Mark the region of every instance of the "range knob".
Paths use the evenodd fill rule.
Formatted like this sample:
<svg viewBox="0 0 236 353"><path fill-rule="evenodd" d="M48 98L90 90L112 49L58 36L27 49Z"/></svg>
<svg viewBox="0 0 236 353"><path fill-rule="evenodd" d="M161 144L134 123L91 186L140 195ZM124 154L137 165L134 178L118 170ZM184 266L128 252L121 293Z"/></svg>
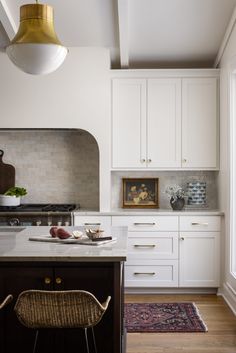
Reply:
<svg viewBox="0 0 236 353"><path fill-rule="evenodd" d="M20 220L17 218L12 218L8 220L8 224L11 226L19 226L20 224Z"/></svg>

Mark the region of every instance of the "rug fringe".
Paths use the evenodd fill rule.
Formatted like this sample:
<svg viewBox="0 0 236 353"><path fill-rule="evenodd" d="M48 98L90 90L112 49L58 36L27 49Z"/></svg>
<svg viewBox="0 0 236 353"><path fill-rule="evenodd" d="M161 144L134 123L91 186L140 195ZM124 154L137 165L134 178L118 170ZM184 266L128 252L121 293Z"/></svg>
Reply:
<svg viewBox="0 0 236 353"><path fill-rule="evenodd" d="M207 333L208 331L208 327L207 326L202 318L202 317L196 304L194 303L196 302L191 302L193 305L202 323Z"/></svg>

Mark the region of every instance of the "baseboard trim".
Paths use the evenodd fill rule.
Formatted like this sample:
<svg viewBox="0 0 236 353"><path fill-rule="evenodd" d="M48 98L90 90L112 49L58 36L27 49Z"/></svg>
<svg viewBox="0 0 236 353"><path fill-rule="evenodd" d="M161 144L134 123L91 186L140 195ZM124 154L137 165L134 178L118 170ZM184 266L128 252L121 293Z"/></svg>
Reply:
<svg viewBox="0 0 236 353"><path fill-rule="evenodd" d="M218 288L125 288L125 294L217 294Z"/></svg>
<svg viewBox="0 0 236 353"><path fill-rule="evenodd" d="M223 285L222 289L219 294L220 295L222 296L236 317L236 295L235 291L228 282L225 282Z"/></svg>

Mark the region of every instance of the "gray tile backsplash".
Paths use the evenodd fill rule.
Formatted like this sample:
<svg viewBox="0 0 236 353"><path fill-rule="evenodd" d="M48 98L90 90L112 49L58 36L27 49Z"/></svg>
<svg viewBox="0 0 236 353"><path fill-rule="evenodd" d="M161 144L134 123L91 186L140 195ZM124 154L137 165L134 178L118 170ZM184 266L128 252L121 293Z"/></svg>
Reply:
<svg viewBox="0 0 236 353"><path fill-rule="evenodd" d="M169 209L171 208L168 197L164 192L167 186L177 184L181 186L186 189L188 182L197 181L202 181L206 182L206 206L203 208L212 209L218 209L218 196L217 185L218 171L157 171L159 172L151 171L146 172L142 171L141 172L135 171L125 171L123 172L112 172L112 176L111 180L112 184L112 188L111 203L112 209L116 209L122 207L122 177L127 178L152 177L159 178L159 209ZM192 209L194 206L185 206Z"/></svg>
<svg viewBox="0 0 236 353"><path fill-rule="evenodd" d="M87 132L79 130L9 130L7 131L0 131L0 149L4 150L4 154L3 161L13 165L16 170L16 185L24 187L28 190L28 195L21 200L25 203L80 203L83 208L99 208L99 160L97 144L94 138Z"/></svg>
<svg viewBox="0 0 236 353"><path fill-rule="evenodd" d="M96 141L90 134L82 130L13 130L3 131L0 131L0 149L4 149L4 154L3 161L13 165L16 170L16 185L24 187L28 190L28 195L23 198L23 203L80 203L82 208L93 209L99 209L99 154ZM202 181L206 182L206 186L207 208L215 210L218 206L218 199L217 184L218 172L212 171L162 171L156 172L152 171L129 171L119 172L111 172L111 208L114 209L120 208L122 204L122 177L159 177L159 204L161 209L170 209L169 198L163 193L167 185L178 184L186 188L187 182L196 181Z"/></svg>

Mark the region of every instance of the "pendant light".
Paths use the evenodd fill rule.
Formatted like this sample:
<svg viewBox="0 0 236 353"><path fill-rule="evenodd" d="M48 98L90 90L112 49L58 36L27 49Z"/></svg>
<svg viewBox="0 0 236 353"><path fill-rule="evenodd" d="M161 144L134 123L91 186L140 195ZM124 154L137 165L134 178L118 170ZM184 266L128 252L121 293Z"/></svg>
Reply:
<svg viewBox="0 0 236 353"><path fill-rule="evenodd" d="M20 7L20 25L17 33L6 50L6 52L11 61L20 69L25 72L30 74L37 75L48 74L56 70L63 62L68 52L67 48L61 44L54 30L53 13L53 9L51 6L44 4L39 4L37 0L35 4L27 4Z"/></svg>

